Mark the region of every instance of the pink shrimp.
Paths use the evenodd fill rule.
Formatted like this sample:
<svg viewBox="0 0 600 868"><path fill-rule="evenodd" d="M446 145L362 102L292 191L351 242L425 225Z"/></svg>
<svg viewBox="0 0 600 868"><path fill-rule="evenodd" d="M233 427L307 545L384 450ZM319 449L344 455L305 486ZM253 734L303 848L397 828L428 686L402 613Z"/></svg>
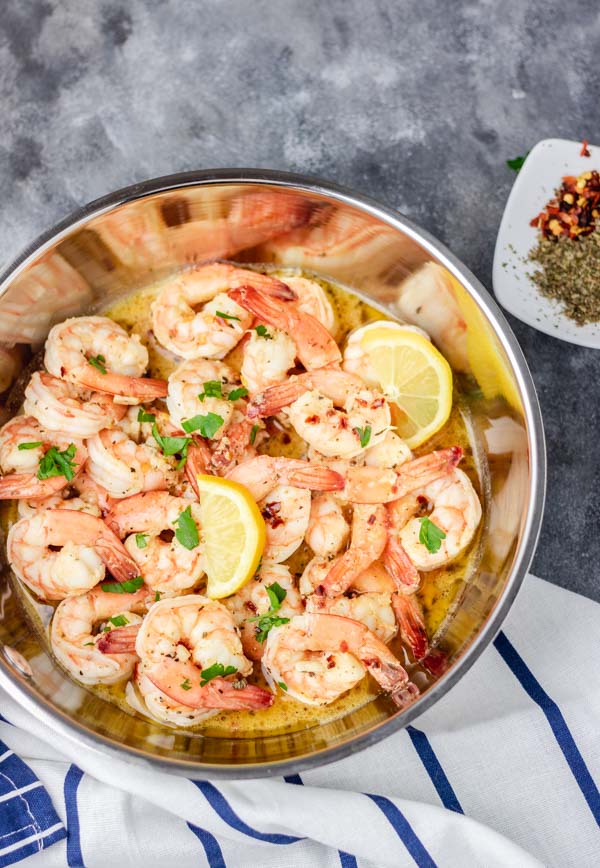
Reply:
<svg viewBox="0 0 600 868"><path fill-rule="evenodd" d="M226 474L226 478L239 482L248 488L255 500L262 501L279 483L295 487L321 491L340 490L344 485L344 479L340 474L326 467L312 464L307 461L262 455L243 461Z"/></svg>
<svg viewBox="0 0 600 868"><path fill-rule="evenodd" d="M356 578L374 562L380 558L386 545L387 537L387 526L385 509L383 505L356 504L354 509L350 547L335 562L317 591L329 597L337 597L350 587Z"/></svg>
<svg viewBox="0 0 600 868"><path fill-rule="evenodd" d="M268 296L249 285L229 291L229 295L236 303L270 325L283 331L290 335L296 343L298 357L307 370L324 367L341 361L341 353L335 340L324 326L315 317L300 310L297 305Z"/></svg>

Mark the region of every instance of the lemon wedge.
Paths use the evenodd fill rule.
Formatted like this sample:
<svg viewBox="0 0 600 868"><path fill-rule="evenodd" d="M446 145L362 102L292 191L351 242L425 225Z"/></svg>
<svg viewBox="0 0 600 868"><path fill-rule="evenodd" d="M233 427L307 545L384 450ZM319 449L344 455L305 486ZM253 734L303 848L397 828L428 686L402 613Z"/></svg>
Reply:
<svg viewBox="0 0 600 868"><path fill-rule="evenodd" d="M397 433L406 441L410 448L414 448L425 442L446 423L452 408L452 371L447 361L427 339L409 328L399 329L390 324L366 330L361 341L361 347L367 356L380 387L392 406L393 415Z"/></svg>
<svg viewBox="0 0 600 868"><path fill-rule="evenodd" d="M213 599L220 599L235 593L252 578L256 571L265 545L266 535L264 520L256 503L247 489L241 484L215 476L201 475L197 477L200 497L201 524L207 577L206 595Z"/></svg>

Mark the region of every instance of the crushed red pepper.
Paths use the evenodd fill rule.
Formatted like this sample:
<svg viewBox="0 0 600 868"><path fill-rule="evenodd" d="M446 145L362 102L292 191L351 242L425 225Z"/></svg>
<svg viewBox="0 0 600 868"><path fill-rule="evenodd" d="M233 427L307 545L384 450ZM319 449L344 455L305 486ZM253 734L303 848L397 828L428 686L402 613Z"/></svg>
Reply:
<svg viewBox="0 0 600 868"><path fill-rule="evenodd" d="M530 225L539 229L545 238L557 238L561 236L572 238L591 234L596 228L597 222L600 226L600 174L595 169L577 176L565 176L554 198L550 200L543 211L531 220Z"/></svg>
<svg viewBox="0 0 600 868"><path fill-rule="evenodd" d="M587 139L583 139L580 152L580 156L585 157L591 157L591 153L590 153L588 145L588 141Z"/></svg>

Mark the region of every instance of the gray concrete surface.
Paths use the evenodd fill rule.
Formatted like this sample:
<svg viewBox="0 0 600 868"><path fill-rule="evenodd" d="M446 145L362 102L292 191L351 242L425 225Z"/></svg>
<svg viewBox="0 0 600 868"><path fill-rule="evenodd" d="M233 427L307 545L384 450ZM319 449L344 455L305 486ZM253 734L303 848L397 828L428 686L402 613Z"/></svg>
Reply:
<svg viewBox="0 0 600 868"><path fill-rule="evenodd" d="M318 174L370 194L410 216L440 238L490 287L493 250L501 213L514 177L504 160L524 152L541 138L556 136L600 142L599 6L594 0L572 3L523 0L452 2L425 0L205 0L3 0L0 18L0 182L3 194L0 222L0 259L7 261L47 226L84 202L137 180L181 170L225 166L271 167ZM511 319L531 367L545 416L549 460L547 512L533 570L551 581L600 599L599 473L597 424L600 393L600 353L555 341Z"/></svg>

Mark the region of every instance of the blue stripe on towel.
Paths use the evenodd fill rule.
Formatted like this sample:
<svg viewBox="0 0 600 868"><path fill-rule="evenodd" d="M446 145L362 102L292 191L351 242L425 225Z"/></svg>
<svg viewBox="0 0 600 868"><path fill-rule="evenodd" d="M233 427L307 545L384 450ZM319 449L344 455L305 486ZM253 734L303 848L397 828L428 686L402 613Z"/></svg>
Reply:
<svg viewBox="0 0 600 868"><path fill-rule="evenodd" d="M76 765L71 764L65 777L64 786L64 796L66 812L68 837L67 842L67 863L70 868L84 868L80 839L80 827L77 800L77 790L84 774Z"/></svg>
<svg viewBox="0 0 600 868"><path fill-rule="evenodd" d="M558 744L596 821L600 826L600 794L565 720L557 704L545 691L504 633L500 632L494 641L494 645L502 658L530 697L541 709L547 720Z"/></svg>
<svg viewBox="0 0 600 868"><path fill-rule="evenodd" d="M192 781L200 790L220 818L232 828L252 838L269 843L285 845L294 843L304 838L275 833L264 833L254 829L238 817L222 794L213 784L206 781Z"/></svg>
<svg viewBox="0 0 600 868"><path fill-rule="evenodd" d="M0 742L0 868L8 866L40 851L66 837L67 833L54 808L47 792L30 767L17 756L2 742Z"/></svg>
<svg viewBox="0 0 600 868"><path fill-rule="evenodd" d="M215 836L207 830L188 822L187 824L190 829L199 840L203 846L210 868L226 868L226 865L221 848Z"/></svg>
<svg viewBox="0 0 600 868"><path fill-rule="evenodd" d="M425 733L409 725L406 730L416 751L430 778L444 807L461 814L464 812L451 784L430 743Z"/></svg>
<svg viewBox="0 0 600 868"><path fill-rule="evenodd" d="M419 868L437 868L436 864L400 810L388 798L378 795L365 793L380 809L392 826Z"/></svg>
<svg viewBox="0 0 600 868"><path fill-rule="evenodd" d="M357 868L357 860L353 855L341 850L338 850L340 861L342 868ZM288 783L303 786L303 780L299 774L291 774L293 775L284 776L284 780Z"/></svg>

